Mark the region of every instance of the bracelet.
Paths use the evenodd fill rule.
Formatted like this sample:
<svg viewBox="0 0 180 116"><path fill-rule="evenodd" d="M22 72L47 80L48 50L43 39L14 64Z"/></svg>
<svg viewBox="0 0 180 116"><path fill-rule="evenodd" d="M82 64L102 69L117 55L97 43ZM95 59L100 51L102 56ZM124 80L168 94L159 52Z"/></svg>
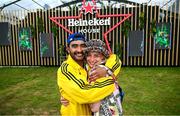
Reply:
<svg viewBox="0 0 180 116"><path fill-rule="evenodd" d="M112 76L113 74L113 72L107 67L103 65L98 65L105 68L107 72L108 76Z"/></svg>

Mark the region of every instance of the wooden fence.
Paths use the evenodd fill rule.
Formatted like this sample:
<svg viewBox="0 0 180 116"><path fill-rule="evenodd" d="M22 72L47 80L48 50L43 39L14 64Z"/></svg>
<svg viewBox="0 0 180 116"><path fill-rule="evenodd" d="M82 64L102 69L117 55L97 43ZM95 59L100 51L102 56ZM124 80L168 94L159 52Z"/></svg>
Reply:
<svg viewBox="0 0 180 116"><path fill-rule="evenodd" d="M100 9L100 14L119 14L132 13L133 15L129 19L131 26L130 30L138 30L138 25L140 24L139 17L141 12L143 11L145 20L144 24L144 56L128 56L127 48L128 42L122 31L122 26L123 24L119 26L110 33L107 38L109 39L113 51L118 47L122 47L122 55L121 59L124 66L180 66L180 44L179 40L180 36L179 37L180 29L180 7L178 12L173 11L174 7L180 6L176 4L168 10L162 10L159 6L155 6L149 5L151 6L136 4L131 4L135 7L129 7L123 6L119 8L111 8L109 7ZM59 66L62 61L61 57L59 53L59 49L61 45L66 45L66 38L68 37L68 33L63 30L64 29L59 28L57 35L54 39L54 51L55 55L52 57L44 58L40 57L40 52L39 29L37 21L39 17L43 19L42 20L44 25L44 33L51 33L52 22L49 19L49 17L58 16L69 16L78 15L79 13L78 8L73 8L68 11L63 11L59 8L54 8L56 9L44 10L17 11L0 11L0 22L9 22L11 25L11 32L12 44L7 46L0 46L0 66ZM154 19L157 22L171 22L172 36L171 49L154 49L154 38L150 35L151 23ZM36 32L36 33L32 39L32 51L20 51L18 44L18 33L20 27L29 27L33 26ZM85 35L88 39L97 38L101 39L103 38L102 34L98 33L89 33L91 34L86 33ZM111 18L111 25L113 25L123 19L121 17L117 18L113 17L115 18ZM70 30L76 32L80 29L87 29L87 27L70 27ZM82 17L84 19L92 19L96 14L87 14ZM110 26L104 26L100 27L101 32L105 32ZM67 25L67 20L61 20L60 23L66 25ZM25 18L20 19L17 17L22 17L25 16ZM116 44L120 45L122 46L116 46ZM88 27L92 29L94 27Z"/></svg>

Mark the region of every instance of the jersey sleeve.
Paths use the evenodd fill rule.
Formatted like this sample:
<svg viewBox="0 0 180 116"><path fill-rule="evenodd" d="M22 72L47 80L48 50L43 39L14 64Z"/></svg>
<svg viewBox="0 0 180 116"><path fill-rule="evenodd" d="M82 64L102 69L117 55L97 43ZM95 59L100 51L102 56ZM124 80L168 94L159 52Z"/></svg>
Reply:
<svg viewBox="0 0 180 116"><path fill-rule="evenodd" d="M57 80L59 88L60 88L61 95L65 98L70 101L74 101L81 104L91 103L96 102L103 99L104 98L109 95L114 91L114 83L113 79L109 77L110 78L105 78L100 81L96 82L92 84L87 84L87 82L84 82L81 78L87 78L85 77L84 77L75 71L72 70L74 69L70 66L66 65L62 65L58 70ZM81 77L80 78L76 78L79 77Z"/></svg>
<svg viewBox="0 0 180 116"><path fill-rule="evenodd" d="M113 54L110 55L110 56L106 61L105 67L106 65L110 70L111 68L111 70L117 78L119 73L120 73L121 65L122 64L121 61L117 55Z"/></svg>

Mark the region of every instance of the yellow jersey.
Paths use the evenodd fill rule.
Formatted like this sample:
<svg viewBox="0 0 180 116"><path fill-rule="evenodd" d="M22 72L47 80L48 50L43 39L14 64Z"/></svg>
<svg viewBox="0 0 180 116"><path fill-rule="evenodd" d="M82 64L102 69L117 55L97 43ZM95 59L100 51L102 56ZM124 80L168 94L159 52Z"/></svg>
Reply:
<svg viewBox="0 0 180 116"><path fill-rule="evenodd" d="M89 107L89 103L93 103L103 99L104 98L109 95L114 91L114 79L113 81L112 77L108 77L99 79L98 82L97 82L90 84L88 83L88 79L86 70L74 61L70 55L69 55L67 60L62 63L62 64L58 70L57 77L57 81L61 95L66 99L69 100L69 105L67 106L61 106L60 114L63 115L71 115L75 116L84 115L90 115L92 114L90 109ZM120 71L118 67L119 67L119 63L117 63L116 55L111 55L109 59L107 60L107 64L109 67L110 68L116 72Z"/></svg>
<svg viewBox="0 0 180 116"><path fill-rule="evenodd" d="M111 54L110 56L106 61L105 66L112 70L113 73L117 78L120 72L122 62L121 61L117 55L115 54Z"/></svg>

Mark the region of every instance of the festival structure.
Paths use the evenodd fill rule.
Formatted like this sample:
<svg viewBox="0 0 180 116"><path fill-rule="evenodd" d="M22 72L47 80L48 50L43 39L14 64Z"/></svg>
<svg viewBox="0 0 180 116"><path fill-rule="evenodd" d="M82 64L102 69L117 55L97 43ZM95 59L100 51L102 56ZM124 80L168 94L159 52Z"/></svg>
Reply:
<svg viewBox="0 0 180 116"><path fill-rule="evenodd" d="M7 11L2 9L6 6L1 7L0 16L0 66L59 66L66 57L65 46L67 45L66 40L69 34L76 32L80 32L86 36L87 40L94 39L102 39L106 44L110 53L116 53L122 61L122 66L180 66L180 35L179 37L180 29L180 11L179 7L180 1L176 0L169 6L163 6L148 4L150 3L143 4L127 1L121 1L113 0L107 5L102 5L102 2L94 0L90 1L82 0L83 1L78 0L75 2L73 1L63 5L52 8L31 10ZM64 10L65 5L69 7Z"/></svg>

